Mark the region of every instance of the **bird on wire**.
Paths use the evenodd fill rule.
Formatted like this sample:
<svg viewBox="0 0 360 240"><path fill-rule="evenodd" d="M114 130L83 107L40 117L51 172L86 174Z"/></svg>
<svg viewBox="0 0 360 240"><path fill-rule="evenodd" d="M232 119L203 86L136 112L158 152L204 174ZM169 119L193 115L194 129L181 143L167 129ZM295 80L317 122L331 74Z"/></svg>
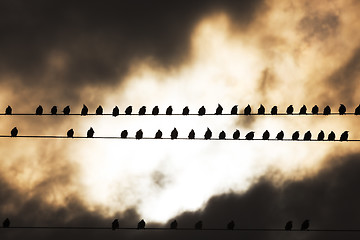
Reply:
<svg viewBox="0 0 360 240"><path fill-rule="evenodd" d="M314 115L318 114L319 110L318 106L317 105L314 105L313 109L312 107L312 114Z"/></svg>
<svg viewBox="0 0 360 240"><path fill-rule="evenodd" d="M356 115L360 115L360 103L357 108L356 106L356 108L354 114Z"/></svg>
<svg viewBox="0 0 360 240"><path fill-rule="evenodd" d="M317 140L319 141L323 141L325 136L324 132L321 130L318 135Z"/></svg>
<svg viewBox="0 0 360 240"><path fill-rule="evenodd" d="M341 134L340 139L340 141L348 141L348 135L349 131L345 131Z"/></svg>
<svg viewBox="0 0 360 240"><path fill-rule="evenodd" d="M306 115L307 113L306 114L307 109L305 105L303 105L300 110L299 113L301 115Z"/></svg>
<svg viewBox="0 0 360 240"><path fill-rule="evenodd" d="M203 225L202 221L198 221L199 222L196 222L194 227L196 228L194 229L201 230L203 226Z"/></svg>
<svg viewBox="0 0 360 240"><path fill-rule="evenodd" d="M246 140L253 140L254 136L254 132L252 131L248 133L247 133L245 137Z"/></svg>
<svg viewBox="0 0 360 240"><path fill-rule="evenodd" d="M249 104L244 108L244 115L250 115L251 113L251 108Z"/></svg>
<svg viewBox="0 0 360 240"><path fill-rule="evenodd" d="M71 129L67 131L67 137L69 138L73 138L74 134L74 130L72 129Z"/></svg>
<svg viewBox="0 0 360 240"><path fill-rule="evenodd" d="M210 129L208 127L207 130L204 135L204 137L206 140L211 139L212 135L212 133Z"/></svg>
<svg viewBox="0 0 360 240"><path fill-rule="evenodd" d="M269 140L270 134L268 130L267 130L263 133L262 138L264 140Z"/></svg>
<svg viewBox="0 0 360 240"><path fill-rule="evenodd" d="M299 131L295 131L297 132L294 132L292 136L292 140L298 140L300 135L299 136Z"/></svg>
<svg viewBox="0 0 360 240"><path fill-rule="evenodd" d="M12 108L9 106L8 106L5 111L6 116L7 115L11 115L12 113Z"/></svg>
<svg viewBox="0 0 360 240"><path fill-rule="evenodd" d="M288 221L285 226L285 230L287 231L291 231L293 226L292 221Z"/></svg>
<svg viewBox="0 0 360 240"><path fill-rule="evenodd" d="M103 113L103 109L101 105L100 104L96 110L96 115L102 115Z"/></svg>
<svg viewBox="0 0 360 240"><path fill-rule="evenodd" d="M238 105L234 105L231 110L231 114L233 115L237 115L238 113Z"/></svg>
<svg viewBox="0 0 360 240"><path fill-rule="evenodd" d="M53 106L51 109L51 111L50 111L52 115L56 115L57 113L57 106Z"/></svg>
<svg viewBox="0 0 360 240"><path fill-rule="evenodd" d="M177 139L178 135L178 132L176 128L175 127L172 131L170 137L171 135L171 140L176 139Z"/></svg>
<svg viewBox="0 0 360 240"><path fill-rule="evenodd" d="M118 106L116 106L113 108L112 115L113 116L115 117L119 115L119 110Z"/></svg>
<svg viewBox="0 0 360 240"><path fill-rule="evenodd" d="M90 128L87 132L87 138L93 138L94 134L94 131L92 127L90 127Z"/></svg>
<svg viewBox="0 0 360 240"><path fill-rule="evenodd" d="M83 107L81 111L81 116L86 116L88 113L88 109L86 105L84 104L83 103Z"/></svg>
<svg viewBox="0 0 360 240"><path fill-rule="evenodd" d="M41 105L39 105L36 110L36 115L42 115L43 113L43 109Z"/></svg>
<svg viewBox="0 0 360 240"><path fill-rule="evenodd" d="M176 220L175 220L171 222L170 225L170 229L177 229L178 224Z"/></svg>
<svg viewBox="0 0 360 240"><path fill-rule="evenodd" d="M145 229L145 225L146 225L145 221L143 219L138 223L137 228L138 229Z"/></svg>
<svg viewBox="0 0 360 240"><path fill-rule="evenodd" d="M339 115L344 115L346 113L346 109L345 105L341 104L340 105L340 106L338 110L339 111Z"/></svg>
<svg viewBox="0 0 360 240"><path fill-rule="evenodd" d="M240 135L240 131L237 129L233 134L233 139L239 139Z"/></svg>
<svg viewBox="0 0 360 240"><path fill-rule="evenodd" d="M112 223L112 230L120 229L119 228L119 223L118 219L115 219Z"/></svg>
<svg viewBox="0 0 360 240"><path fill-rule="evenodd" d="M235 222L232 220L227 224L227 229L229 230L233 230L235 226Z"/></svg>
<svg viewBox="0 0 360 240"><path fill-rule="evenodd" d="M334 141L335 139L335 133L332 131L331 131L328 136L328 141Z"/></svg>
<svg viewBox="0 0 360 240"><path fill-rule="evenodd" d="M161 130L158 130L155 135L155 139L161 139L162 138L162 134Z"/></svg>
<svg viewBox="0 0 360 240"><path fill-rule="evenodd" d="M70 106L66 106L63 110L63 114L65 115L69 115L70 113Z"/></svg>
<svg viewBox="0 0 360 240"><path fill-rule="evenodd" d="M290 115L291 113L292 115L294 110L293 105L289 105L286 111L288 115L289 114Z"/></svg>
<svg viewBox="0 0 360 240"><path fill-rule="evenodd" d="M10 222L9 218L6 218L3 222L3 228L9 228L10 226Z"/></svg>
<svg viewBox="0 0 360 240"><path fill-rule="evenodd" d="M277 134L276 139L279 140L283 140L284 136L284 132L282 130Z"/></svg>
<svg viewBox="0 0 360 240"><path fill-rule="evenodd" d="M200 116L205 115L206 111L205 107L203 105L198 111L198 115Z"/></svg>
<svg viewBox="0 0 360 240"><path fill-rule="evenodd" d="M271 110L271 115L277 115L278 111L277 106L274 106Z"/></svg>
<svg viewBox="0 0 360 240"><path fill-rule="evenodd" d="M182 114L183 115L189 115L189 109L187 105L186 107L184 107Z"/></svg>
<svg viewBox="0 0 360 240"><path fill-rule="evenodd" d="M173 106L169 106L166 110L166 115L172 115L173 110L172 107Z"/></svg>
<svg viewBox="0 0 360 240"><path fill-rule="evenodd" d="M265 109L263 105L262 106L262 103L258 109L258 115L264 115L265 113Z"/></svg>
<svg viewBox="0 0 360 240"><path fill-rule="evenodd" d="M324 108L323 115L330 115L331 113L331 108L328 106L327 106Z"/></svg>
<svg viewBox="0 0 360 240"><path fill-rule="evenodd" d="M303 231L308 230L308 229L310 225L310 224L308 219L307 219L302 223L301 227L301 231Z"/></svg>
<svg viewBox="0 0 360 240"><path fill-rule="evenodd" d="M146 106L142 106L139 110L138 114L141 115L145 115L146 111Z"/></svg>
<svg viewBox="0 0 360 240"><path fill-rule="evenodd" d="M190 139L194 139L195 137L195 133L193 129L189 132L188 138Z"/></svg>
<svg viewBox="0 0 360 240"><path fill-rule="evenodd" d="M225 139L226 137L226 133L223 131L222 130L219 134L219 139Z"/></svg>
<svg viewBox="0 0 360 240"><path fill-rule="evenodd" d="M131 115L132 113L132 106L128 106L125 110L125 114L127 115ZM143 110L140 110L143 108L140 108L139 113L140 116L140 111L141 111L145 112L142 114L145 114L146 108L144 105Z"/></svg>
<svg viewBox="0 0 360 240"><path fill-rule="evenodd" d="M152 115L158 115L159 113L159 107L157 106L155 106L152 111Z"/></svg>
<svg viewBox="0 0 360 240"><path fill-rule="evenodd" d="M223 110L223 108L219 103L218 106L216 110L215 115L221 115Z"/></svg>
<svg viewBox="0 0 360 240"><path fill-rule="evenodd" d="M18 130L15 126L11 131L11 137L16 137L18 133Z"/></svg>
<svg viewBox="0 0 360 240"><path fill-rule="evenodd" d="M122 137L120 138L127 138L128 134L128 131L126 130L124 130L122 131L120 136Z"/></svg>
<svg viewBox="0 0 360 240"><path fill-rule="evenodd" d="M310 141L312 136L311 132L309 131L307 131L304 135L304 140L306 141Z"/></svg>
<svg viewBox="0 0 360 240"><path fill-rule="evenodd" d="M141 129L136 132L136 136L135 136L137 140L144 138L143 137L143 133Z"/></svg>

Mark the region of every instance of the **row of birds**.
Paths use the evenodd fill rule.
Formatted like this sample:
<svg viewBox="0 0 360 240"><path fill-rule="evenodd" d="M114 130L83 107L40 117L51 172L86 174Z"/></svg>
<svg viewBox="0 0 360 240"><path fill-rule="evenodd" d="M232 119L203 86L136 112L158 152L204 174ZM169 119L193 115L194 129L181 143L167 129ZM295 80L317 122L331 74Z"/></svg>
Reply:
<svg viewBox="0 0 360 240"><path fill-rule="evenodd" d="M243 113L245 115L249 115L253 114L250 104L244 108ZM338 110L339 115L343 115L346 113L346 109L345 105L341 104ZM87 106L84 104L80 114L84 116L88 115L89 111ZM219 103L214 115L219 115L223 114L223 108ZM261 115L265 114L265 107L261 104L257 111L257 115ZM40 105L36 108L35 115L42 115L44 111L42 106ZM307 115L307 108L304 104L299 111L299 115ZM232 107L230 114L234 115L238 115L238 104ZM323 115L331 115L331 108L327 105L323 110ZM132 106L128 106L125 110L125 115L130 115L134 112ZM146 106L142 106L138 111L138 115L146 115ZM117 116L121 113L119 109L116 105L113 109L112 114L113 116ZM289 105L286 111L286 114L294 114L294 110L293 105ZM198 115L206 115L206 110L204 106L201 106L198 111ZM70 115L70 106L66 106L61 112L65 115ZM103 115L103 109L101 105L96 109L95 115ZM278 110L277 106L273 106L270 112L273 116L278 114ZM316 105L312 108L311 113L315 115L319 113L319 107ZM50 114L57 115L58 111L57 106L53 106L50 111ZM155 106L152 110L152 115L159 115L159 107ZM182 110L182 115L187 115L191 112L187 106ZM166 110L166 115L172 115L173 111L172 106L169 106ZM12 115L12 109L9 105L5 111L5 115ZM360 104L355 110L355 115L360 115Z"/></svg>
<svg viewBox="0 0 360 240"><path fill-rule="evenodd" d="M253 140L255 136L255 132L250 130L245 136L245 140ZM178 138L178 132L175 127L170 134L170 138L173 140ZM304 135L303 140L308 141L312 140L312 133L308 130ZM212 131L208 128L204 135L204 139L208 140L212 138ZM348 141L348 135L349 131L344 131L340 137L340 141ZM325 133L321 130L317 136L317 140L322 142L325 138ZM93 138L95 131L91 126L87 133L87 138ZM335 141L335 134L332 130L328 135L327 141ZM267 129L262 136L262 140L270 140L270 134ZM136 132L135 137L138 140L143 138L143 132L141 129ZM281 130L276 136L276 140L284 140L284 132ZM292 135L292 140L299 140L300 136L299 131L295 131ZM15 126L11 131L11 137L17 137L18 134L18 130ZM73 129L67 130L67 137L73 138L75 133ZM240 139L240 131L236 129L233 135L233 139ZM158 130L155 135L155 139L161 139L163 135L161 130ZM195 139L195 131L192 129L188 135L188 139ZM128 138L128 130L123 130L120 135L121 138ZM226 134L224 131L220 131L218 139L226 139Z"/></svg>

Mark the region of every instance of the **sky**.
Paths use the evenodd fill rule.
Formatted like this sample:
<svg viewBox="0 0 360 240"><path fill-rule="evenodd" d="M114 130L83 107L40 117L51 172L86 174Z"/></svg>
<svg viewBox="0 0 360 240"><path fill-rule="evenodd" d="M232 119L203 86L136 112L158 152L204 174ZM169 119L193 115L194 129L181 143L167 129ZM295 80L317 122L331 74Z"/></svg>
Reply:
<svg viewBox="0 0 360 240"><path fill-rule="evenodd" d="M359 17L360 3L356 1L288 1L282 0L132 1L10 1L0 1L0 112L10 105L15 113L33 113L40 104L48 114L54 104L60 111L69 104L72 113L79 113L84 103L92 114L100 104L108 114L117 105L122 114L130 104L135 114L141 106L146 106L148 113L156 105L163 114L171 104L174 113L180 113L186 105L193 114L203 105L208 113L214 113L219 103L227 114L235 104L241 113L249 103L254 113L262 103L268 113L275 104L282 114L291 103L297 113L304 104L309 111L316 103L321 112L328 104L335 113L343 103L350 114L359 105L360 47ZM310 229L357 229L360 221L360 196L355 185L360 179L360 153L356 142L334 142L157 140L0 138L0 221L8 217L14 227L64 226L110 227L113 219L118 218L121 227L134 227L143 218L149 227L166 227L176 218L180 228L192 228L197 221L202 220L205 228L224 228L230 220L235 220L235 228L281 228L291 219L298 230L303 220L310 219ZM301 139L310 130L314 139L322 129L326 135L334 131L338 140L343 131L349 131L349 139L360 139L358 117L348 114L344 116L230 116L72 116L0 116L0 135L8 135L15 125L19 130L19 135L64 135L72 127L76 136L84 136L91 126L97 136L119 136L125 128L131 137L141 128L145 137L153 137L160 128L166 138L176 126L180 137L186 138L191 129L201 138L209 127L215 139L223 129L229 139L237 128L242 139L251 130L258 139L266 129L272 138L283 129L286 139L299 130ZM232 239L355 239L359 232L296 232L176 231L9 229L0 229L1 239L17 239L26 237L33 239L78 239L119 238L144 239L216 239L223 237Z"/></svg>

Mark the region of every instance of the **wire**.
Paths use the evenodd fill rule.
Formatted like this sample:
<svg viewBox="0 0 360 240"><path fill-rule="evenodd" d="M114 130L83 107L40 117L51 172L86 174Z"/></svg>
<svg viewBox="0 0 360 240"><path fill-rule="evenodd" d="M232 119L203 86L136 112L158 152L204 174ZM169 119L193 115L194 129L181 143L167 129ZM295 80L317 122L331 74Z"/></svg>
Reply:
<svg viewBox="0 0 360 240"><path fill-rule="evenodd" d="M120 113L113 117L120 116L201 116L229 116L231 115L236 116L278 116L276 115L283 116L327 116L331 115L352 116L360 116L360 115L356 114L352 112L350 113L351 112L344 114L337 113L323 114L324 113L312 114L311 113L305 114L296 113L290 114L284 113L270 114L272 113L256 114L252 113L252 114L237 113L237 114L226 113L218 114L212 113L208 113L201 115L197 113L190 113L186 115L182 114L164 114L160 113L155 115L150 113L142 114L134 113L130 114ZM40 115L39 114L31 113L11 113L13 114L0 113L0 116L55 116L84 116L82 117L91 116L113 116L113 114L111 113L98 114L94 113L89 113L85 115L79 114L81 113L59 114L49 114L45 113Z"/></svg>

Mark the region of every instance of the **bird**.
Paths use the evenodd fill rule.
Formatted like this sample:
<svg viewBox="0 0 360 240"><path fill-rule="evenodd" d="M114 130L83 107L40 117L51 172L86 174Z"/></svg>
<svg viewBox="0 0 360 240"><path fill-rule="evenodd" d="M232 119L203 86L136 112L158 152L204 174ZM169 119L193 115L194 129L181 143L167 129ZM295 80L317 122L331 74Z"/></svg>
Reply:
<svg viewBox="0 0 360 240"><path fill-rule="evenodd" d="M309 220L307 219L302 223L301 228L302 231L308 230L309 226Z"/></svg>
<svg viewBox="0 0 360 240"><path fill-rule="evenodd" d="M152 115L158 115L159 113L159 107L157 106L155 106L152 111Z"/></svg>
<svg viewBox="0 0 360 240"><path fill-rule="evenodd" d="M70 106L66 106L63 110L64 115L69 115L70 113Z"/></svg>
<svg viewBox="0 0 360 240"><path fill-rule="evenodd" d="M219 134L219 139L225 139L226 137L226 133L223 131L222 130Z"/></svg>
<svg viewBox="0 0 360 240"><path fill-rule="evenodd" d="M231 114L233 115L237 115L238 113L238 105L234 105L231 110Z"/></svg>
<svg viewBox="0 0 360 240"><path fill-rule="evenodd" d="M321 130L318 135L317 140L319 141L323 141L325 136L323 131Z"/></svg>
<svg viewBox="0 0 360 240"><path fill-rule="evenodd" d="M83 107L81 111L81 116L86 116L88 113L88 109L86 105L84 104L83 103Z"/></svg>
<svg viewBox="0 0 360 240"><path fill-rule="evenodd" d="M267 130L263 133L262 138L264 140L268 140L270 136L270 134L268 130Z"/></svg>
<svg viewBox="0 0 360 240"><path fill-rule="evenodd" d="M121 133L121 138L127 138L128 134L128 131L127 130L123 130Z"/></svg>
<svg viewBox="0 0 360 240"><path fill-rule="evenodd" d="M195 137L195 133L193 129L189 132L188 138L190 139L194 139Z"/></svg>
<svg viewBox="0 0 360 240"><path fill-rule="evenodd" d="M311 132L309 131L307 131L304 135L304 140L306 141L310 141L312 136Z"/></svg>
<svg viewBox="0 0 360 240"><path fill-rule="evenodd" d="M299 131L295 131L297 132L294 132L292 136L292 140L298 140L299 138Z"/></svg>
<svg viewBox="0 0 360 240"><path fill-rule="evenodd" d="M259 108L258 109L258 115L261 115L265 114L265 109L263 105L261 104Z"/></svg>
<svg viewBox="0 0 360 240"><path fill-rule="evenodd" d="M18 133L18 130L15 126L11 131L11 137L16 137Z"/></svg>
<svg viewBox="0 0 360 240"><path fill-rule="evenodd" d="M306 114L307 109L305 105L303 105L300 110L299 113L301 115Z"/></svg>
<svg viewBox="0 0 360 240"><path fill-rule="evenodd" d="M90 127L90 128L87 132L87 138L92 138L94 134L94 131L92 127Z"/></svg>
<svg viewBox="0 0 360 240"><path fill-rule="evenodd" d="M206 140L211 139L212 133L210 129L208 127L207 130L205 133L204 137Z"/></svg>
<svg viewBox="0 0 360 240"><path fill-rule="evenodd" d="M178 224L176 220L172 221L170 225L170 229L177 229L177 226Z"/></svg>
<svg viewBox="0 0 360 240"><path fill-rule="evenodd" d="M74 132L74 131L75 130L71 129L67 131L67 137L72 138L73 138Z"/></svg>
<svg viewBox="0 0 360 240"><path fill-rule="evenodd" d="M183 115L189 115L189 109L187 105L186 107L184 107L182 114Z"/></svg>
<svg viewBox="0 0 360 240"><path fill-rule="evenodd" d="M51 111L50 111L52 115L56 115L57 113L57 106L53 106L51 109Z"/></svg>
<svg viewBox="0 0 360 240"><path fill-rule="evenodd" d="M227 224L227 229L229 230L233 230L235 226L235 222L232 220Z"/></svg>
<svg viewBox="0 0 360 240"><path fill-rule="evenodd" d="M145 115L146 111L146 106L143 106L139 109L138 114L141 115Z"/></svg>
<svg viewBox="0 0 360 240"><path fill-rule="evenodd" d="M283 140L284 136L284 132L282 130L277 134L276 139L279 140Z"/></svg>
<svg viewBox="0 0 360 240"><path fill-rule="evenodd" d="M96 110L96 115L102 115L103 113L103 109L101 105L100 104Z"/></svg>
<svg viewBox="0 0 360 240"><path fill-rule="evenodd" d="M293 114L294 109L293 106L294 105L290 105L287 109L287 111L286 109L287 114Z"/></svg>
<svg viewBox="0 0 360 240"><path fill-rule="evenodd" d="M112 223L112 230L120 229L119 228L119 223L118 219L115 219Z"/></svg>
<svg viewBox="0 0 360 240"><path fill-rule="evenodd" d="M156 140L157 139L161 139L162 138L162 134L161 130L158 130L155 135Z"/></svg>
<svg viewBox="0 0 360 240"><path fill-rule="evenodd" d="M166 110L166 115L172 115L172 110L173 112L172 106L169 106Z"/></svg>
<svg viewBox="0 0 360 240"><path fill-rule="evenodd" d="M9 106L8 106L5 111L6 116L7 115L11 115L12 113L12 108Z"/></svg>
<svg viewBox="0 0 360 240"><path fill-rule="evenodd" d="M251 113L251 108L249 104L244 108L244 115L250 115Z"/></svg>
<svg viewBox="0 0 360 240"><path fill-rule="evenodd" d="M206 111L205 107L203 105L198 111L198 115L200 116L205 115Z"/></svg>
<svg viewBox="0 0 360 240"><path fill-rule="evenodd" d="M223 108L219 103L218 106L216 110L215 115L221 115L223 110Z"/></svg>
<svg viewBox="0 0 360 240"><path fill-rule="evenodd" d="M277 115L278 110L277 107L278 106L274 106L271 110L271 115Z"/></svg>
<svg viewBox="0 0 360 240"><path fill-rule="evenodd" d="M245 137L246 140L253 140L254 136L254 132L252 131L248 133L247 133Z"/></svg>
<svg viewBox="0 0 360 240"><path fill-rule="evenodd" d="M334 141L335 139L335 134L332 130L328 136L328 141Z"/></svg>
<svg viewBox="0 0 360 240"><path fill-rule="evenodd" d="M138 140L142 138L143 138L143 133L141 129L137 131L136 134L136 139Z"/></svg>
<svg viewBox="0 0 360 240"><path fill-rule="evenodd" d="M113 109L112 113L113 114L111 115L115 117L119 115L119 109L116 105Z"/></svg>
<svg viewBox="0 0 360 240"><path fill-rule="evenodd" d="M127 115L131 115L132 113L132 106L128 106L125 110L125 114Z"/></svg>
<svg viewBox="0 0 360 240"><path fill-rule="evenodd" d="M240 135L240 131L237 129L233 134L233 139L239 139Z"/></svg>
<svg viewBox="0 0 360 240"><path fill-rule="evenodd" d="M345 131L341 134L340 139L340 141L348 141L348 132L350 131Z"/></svg>
<svg viewBox="0 0 360 240"><path fill-rule="evenodd" d="M356 115L360 115L360 103L357 108L356 106L356 108L354 114Z"/></svg>
<svg viewBox="0 0 360 240"><path fill-rule="evenodd" d="M313 105L315 106L312 108L312 114L316 115L317 113L318 115L319 109L317 105Z"/></svg>
<svg viewBox="0 0 360 240"><path fill-rule="evenodd" d="M171 140L176 139L177 139L178 135L178 132L176 128L174 128L171 133Z"/></svg>
<svg viewBox="0 0 360 240"><path fill-rule="evenodd" d="M10 226L10 222L9 218L6 218L3 222L3 228L9 228Z"/></svg>
<svg viewBox="0 0 360 240"><path fill-rule="evenodd" d="M43 113L43 109L41 105L39 105L36 110L36 115L42 115Z"/></svg>
<svg viewBox="0 0 360 240"><path fill-rule="evenodd" d="M340 115L344 115L346 111L346 109L345 105L341 104L340 105L340 106L338 110Z"/></svg>
<svg viewBox="0 0 360 240"><path fill-rule="evenodd" d="M285 230L287 231L291 231L293 226L292 221L288 221L285 226Z"/></svg>
<svg viewBox="0 0 360 240"><path fill-rule="evenodd" d="M324 108L323 115L327 115L331 114L331 108L328 106L327 106Z"/></svg>
<svg viewBox="0 0 360 240"><path fill-rule="evenodd" d="M144 229L146 224L144 220L143 219L138 223L137 228L138 229Z"/></svg>
<svg viewBox="0 0 360 240"><path fill-rule="evenodd" d="M194 227L196 228L194 229L201 230L203 225L202 221L198 221L199 222L196 222Z"/></svg>

